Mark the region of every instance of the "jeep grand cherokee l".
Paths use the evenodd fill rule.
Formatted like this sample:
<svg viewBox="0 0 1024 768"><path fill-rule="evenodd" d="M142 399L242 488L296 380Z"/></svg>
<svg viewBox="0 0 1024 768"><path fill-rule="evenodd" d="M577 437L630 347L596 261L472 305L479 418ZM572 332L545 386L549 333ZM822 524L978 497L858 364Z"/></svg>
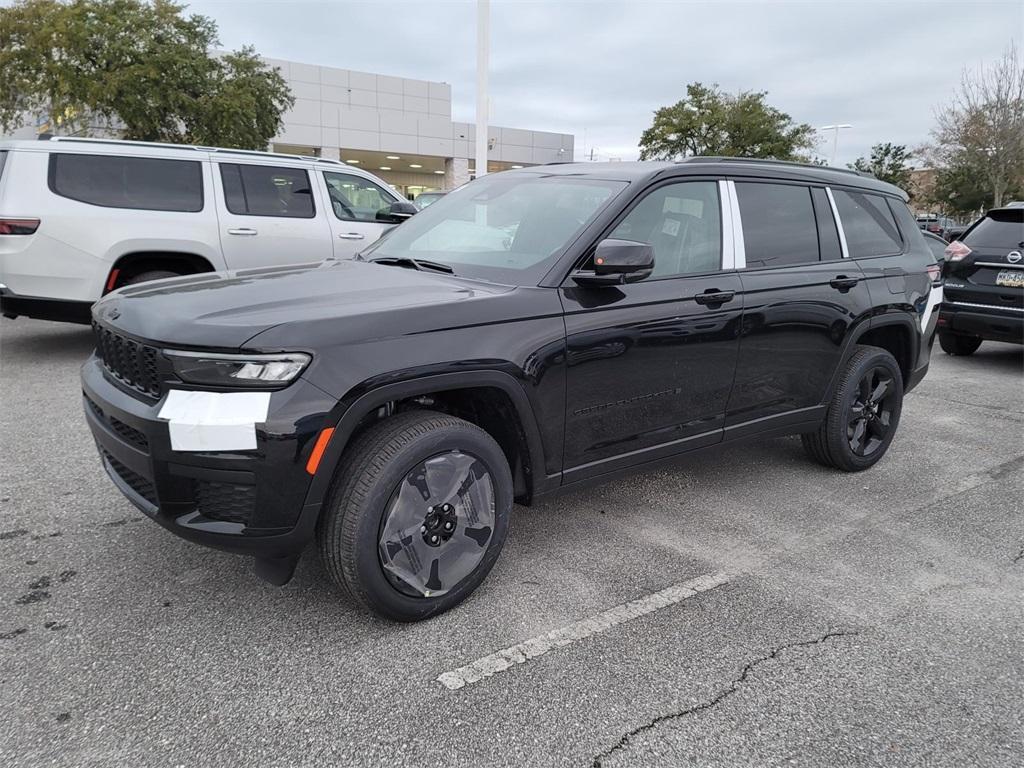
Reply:
<svg viewBox="0 0 1024 768"><path fill-rule="evenodd" d="M546 494L708 446L766 436L799 434L812 460L847 472L868 469L887 452L899 423L903 395L925 376L942 291L937 268L899 189L854 173L781 163L699 158L677 163L557 165L489 175L445 196L351 260L329 260L316 268L273 268L179 278L116 290L93 308L97 350L82 368L84 410L108 475L127 498L159 524L191 541L255 556L257 573L277 584L289 580L303 547L315 540L329 575L357 601L394 620L422 619L458 604L484 580L503 546L514 500L526 505Z"/></svg>
<svg viewBox="0 0 1024 768"><path fill-rule="evenodd" d="M969 355L974 353L984 340L1024 343L1024 207L1008 206L989 211L966 231L961 239L950 244L945 250L944 279L945 301L939 315L939 342L944 351L952 355Z"/></svg>

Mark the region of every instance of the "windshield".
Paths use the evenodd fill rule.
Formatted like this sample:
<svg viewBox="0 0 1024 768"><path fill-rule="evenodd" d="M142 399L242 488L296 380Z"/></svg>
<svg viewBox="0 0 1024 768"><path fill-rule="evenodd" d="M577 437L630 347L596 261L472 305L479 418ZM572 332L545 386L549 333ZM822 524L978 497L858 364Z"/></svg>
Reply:
<svg viewBox="0 0 1024 768"><path fill-rule="evenodd" d="M457 274L522 285L537 283L564 250L604 206L626 186L624 182L549 176L510 174L494 174L473 182L442 197L362 253L363 258L370 260L387 257L429 260L452 266Z"/></svg>
<svg viewBox="0 0 1024 768"><path fill-rule="evenodd" d="M1012 209L1014 210L991 211L964 236L963 242L972 247L992 248L1001 249L1013 249L1024 248L1024 209Z"/></svg>

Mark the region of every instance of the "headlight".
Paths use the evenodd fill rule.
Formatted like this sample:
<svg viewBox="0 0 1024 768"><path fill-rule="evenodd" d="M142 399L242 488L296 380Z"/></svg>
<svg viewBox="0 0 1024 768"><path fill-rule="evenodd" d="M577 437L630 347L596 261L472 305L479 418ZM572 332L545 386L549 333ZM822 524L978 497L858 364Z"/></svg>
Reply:
<svg viewBox="0 0 1024 768"><path fill-rule="evenodd" d="M195 384L217 386L263 388L275 388L284 386L296 379L310 361L310 356L303 353L259 354L223 354L176 351L164 351L165 356L170 360L177 375L182 381Z"/></svg>

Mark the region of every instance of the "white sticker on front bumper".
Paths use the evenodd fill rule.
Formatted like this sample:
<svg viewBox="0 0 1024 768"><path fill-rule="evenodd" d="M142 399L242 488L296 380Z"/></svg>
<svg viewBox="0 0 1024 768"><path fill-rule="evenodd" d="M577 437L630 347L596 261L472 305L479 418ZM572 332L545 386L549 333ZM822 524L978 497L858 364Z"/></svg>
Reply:
<svg viewBox="0 0 1024 768"><path fill-rule="evenodd" d="M257 448L255 424L265 422L268 414L271 392L233 393L218 393L176 390L171 389L168 394L157 417L169 420L169 431L172 451L212 451L251 450Z"/></svg>

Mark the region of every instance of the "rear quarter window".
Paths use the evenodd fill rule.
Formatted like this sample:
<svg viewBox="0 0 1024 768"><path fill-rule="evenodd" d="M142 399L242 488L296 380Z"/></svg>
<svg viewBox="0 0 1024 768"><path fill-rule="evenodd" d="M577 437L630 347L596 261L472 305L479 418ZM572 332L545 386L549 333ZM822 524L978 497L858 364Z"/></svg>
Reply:
<svg viewBox="0 0 1024 768"><path fill-rule="evenodd" d="M962 237L962 241L969 246L987 248L1005 248L1006 250L1024 248L1024 208L990 212Z"/></svg>
<svg viewBox="0 0 1024 768"><path fill-rule="evenodd" d="M892 213L889 208L884 197L859 191L833 189L833 195L842 225L850 257L854 258L898 254L903 251L903 242Z"/></svg>
<svg viewBox="0 0 1024 768"><path fill-rule="evenodd" d="M201 163L197 161L185 161L126 156L53 153L49 158L49 187L55 194L81 202L104 207L174 212L197 212L203 209L203 191Z"/></svg>
<svg viewBox="0 0 1024 768"><path fill-rule="evenodd" d="M2 179L7 155L7 150L0 150L0 179Z"/></svg>

